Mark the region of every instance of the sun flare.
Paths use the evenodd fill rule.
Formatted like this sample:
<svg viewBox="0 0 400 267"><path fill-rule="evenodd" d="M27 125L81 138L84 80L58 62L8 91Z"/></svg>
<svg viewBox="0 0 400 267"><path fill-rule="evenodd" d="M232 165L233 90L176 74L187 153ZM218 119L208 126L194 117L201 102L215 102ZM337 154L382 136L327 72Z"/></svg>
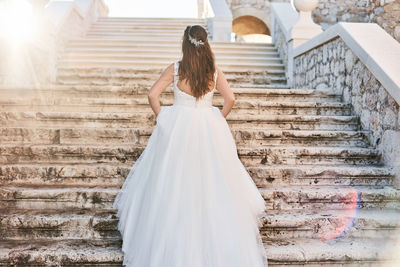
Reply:
<svg viewBox="0 0 400 267"><path fill-rule="evenodd" d="M5 39L10 41L17 42L27 41L32 39L34 31L34 23L31 4L25 0L7 0L0 2L0 36Z"/></svg>

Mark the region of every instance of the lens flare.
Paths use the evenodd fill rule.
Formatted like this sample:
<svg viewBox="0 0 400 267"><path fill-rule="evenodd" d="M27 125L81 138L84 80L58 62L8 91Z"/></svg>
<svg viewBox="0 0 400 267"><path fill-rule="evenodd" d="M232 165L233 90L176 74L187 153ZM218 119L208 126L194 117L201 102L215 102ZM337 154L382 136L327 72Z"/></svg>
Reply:
<svg viewBox="0 0 400 267"><path fill-rule="evenodd" d="M32 8L31 4L24 0L8 0L0 2L0 38L8 40L14 42L18 42L27 41L31 39L33 35L34 27L34 22Z"/></svg>
<svg viewBox="0 0 400 267"><path fill-rule="evenodd" d="M350 188L349 192L346 195L345 199L343 199L342 205L344 205L343 209L340 211L336 218L329 221L329 225L334 225L334 228L332 230L324 231L324 235L320 237L320 240L325 242L330 241L336 241L342 238L351 230L354 225L356 221L361 201L361 193L358 193L355 188Z"/></svg>

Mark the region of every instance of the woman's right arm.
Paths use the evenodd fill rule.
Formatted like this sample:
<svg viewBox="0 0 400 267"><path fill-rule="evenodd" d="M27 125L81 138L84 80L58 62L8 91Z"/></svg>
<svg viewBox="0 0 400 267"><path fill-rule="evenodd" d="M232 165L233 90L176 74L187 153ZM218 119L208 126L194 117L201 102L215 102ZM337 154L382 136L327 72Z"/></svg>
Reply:
<svg viewBox="0 0 400 267"><path fill-rule="evenodd" d="M224 100L223 108L221 111L222 115L226 118L227 116L230 112L231 111L235 101L235 97L234 94L227 81L224 74L219 67L216 67L218 73L216 85L216 88L222 96Z"/></svg>

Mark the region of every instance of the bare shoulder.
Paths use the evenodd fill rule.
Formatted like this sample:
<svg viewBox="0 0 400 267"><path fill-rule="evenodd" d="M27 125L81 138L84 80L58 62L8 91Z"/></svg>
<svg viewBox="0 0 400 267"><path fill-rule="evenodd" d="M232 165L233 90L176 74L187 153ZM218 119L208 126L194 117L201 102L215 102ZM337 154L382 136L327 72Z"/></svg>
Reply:
<svg viewBox="0 0 400 267"><path fill-rule="evenodd" d="M160 79L165 80L163 79L168 80L169 80L173 79L174 73L174 63L172 63L166 67L163 71L160 77Z"/></svg>

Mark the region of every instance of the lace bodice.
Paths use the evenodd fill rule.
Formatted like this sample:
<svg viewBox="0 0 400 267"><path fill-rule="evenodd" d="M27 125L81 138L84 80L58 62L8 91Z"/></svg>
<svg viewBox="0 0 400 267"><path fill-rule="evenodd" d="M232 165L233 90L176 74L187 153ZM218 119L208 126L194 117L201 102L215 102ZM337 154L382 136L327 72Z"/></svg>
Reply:
<svg viewBox="0 0 400 267"><path fill-rule="evenodd" d="M197 101L195 97L183 91L178 88L177 84L179 80L178 70L179 68L179 61L175 61L174 64L174 80L173 84L174 92L174 105L182 105L196 107L210 107L212 106L212 102L213 96L216 86L217 74L217 69L214 75L214 85L213 89L201 97L200 97Z"/></svg>

